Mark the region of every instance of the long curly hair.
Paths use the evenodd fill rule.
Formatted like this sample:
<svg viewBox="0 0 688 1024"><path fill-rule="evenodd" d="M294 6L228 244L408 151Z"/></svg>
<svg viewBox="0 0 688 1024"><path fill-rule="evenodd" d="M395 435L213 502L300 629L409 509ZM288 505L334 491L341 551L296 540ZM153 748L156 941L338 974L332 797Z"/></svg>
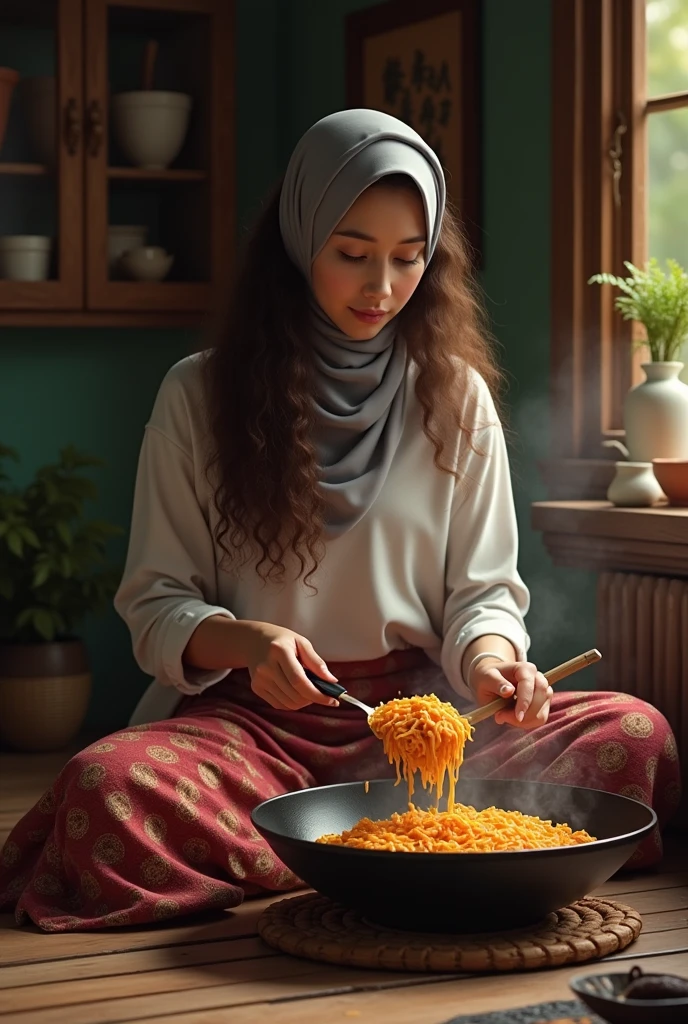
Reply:
<svg viewBox="0 0 688 1024"><path fill-rule="evenodd" d="M307 586L325 551L322 542L325 513L314 441L315 421L312 400L315 382L313 354L309 342L308 283L287 255L279 230L279 186L250 234L222 327L203 360L203 379L210 438L207 472L218 516L214 539L223 552L223 567L245 564L253 553L258 574L266 581L283 582L289 561ZM474 448L471 428L462 421L460 397L468 386L471 369L482 375L497 403L502 382L473 275L467 244L451 207L446 208L436 249L411 299L397 317L411 358L418 368L415 389L422 411L423 430L434 447L434 462L439 469L458 477L457 470L442 459L448 442L454 451L458 429ZM416 189L410 178L395 174L373 185Z"/></svg>

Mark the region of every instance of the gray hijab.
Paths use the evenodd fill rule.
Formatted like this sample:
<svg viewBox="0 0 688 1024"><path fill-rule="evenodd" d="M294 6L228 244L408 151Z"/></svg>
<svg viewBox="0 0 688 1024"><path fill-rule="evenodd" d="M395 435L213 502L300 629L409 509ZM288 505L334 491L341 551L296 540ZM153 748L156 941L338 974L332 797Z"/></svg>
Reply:
<svg viewBox="0 0 688 1024"><path fill-rule="evenodd" d="M374 338L359 343L344 335L313 300L311 322L311 338L316 360L317 384L315 399L318 427L315 441L321 473L321 488L327 503L326 534L329 538L342 535L358 523L375 501L386 479L403 431L407 380L407 352L394 318ZM364 190L384 176L403 173L416 183L424 204L427 231L426 266L437 244L445 203L445 183L441 166L433 151L414 130L401 121L377 110L353 109L329 115L312 126L299 141L289 161L280 196L280 230L288 255L310 284L312 263L345 213Z"/></svg>

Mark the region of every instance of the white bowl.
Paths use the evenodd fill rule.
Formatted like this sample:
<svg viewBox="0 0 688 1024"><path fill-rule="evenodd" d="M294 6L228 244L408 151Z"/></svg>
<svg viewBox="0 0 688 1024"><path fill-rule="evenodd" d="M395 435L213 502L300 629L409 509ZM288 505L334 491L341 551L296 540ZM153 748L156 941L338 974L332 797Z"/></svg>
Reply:
<svg viewBox="0 0 688 1024"><path fill-rule="evenodd" d="M36 76L24 79L19 83L18 90L31 149L37 161L51 168L55 166L57 153L56 136L57 111L56 106L56 84L54 76Z"/></svg>
<svg viewBox="0 0 688 1024"><path fill-rule="evenodd" d="M144 225L108 225L108 258L110 273L114 274L118 268L119 259L124 252L130 249L146 246L148 227Z"/></svg>
<svg viewBox="0 0 688 1024"><path fill-rule="evenodd" d="M167 253L162 247L147 247L143 246L130 249L121 255L119 264L127 276L140 281L161 281L166 277L170 270L174 260L174 256Z"/></svg>
<svg viewBox="0 0 688 1024"><path fill-rule="evenodd" d="M162 91L137 91L117 94L112 97L111 102L114 136L126 157L135 165L143 168L161 169L170 165L178 156L186 136L192 103L192 97L186 94Z"/></svg>
<svg viewBox="0 0 688 1024"><path fill-rule="evenodd" d="M16 281L42 281L48 279L49 273L52 239L46 236L15 235L0 237L0 278Z"/></svg>

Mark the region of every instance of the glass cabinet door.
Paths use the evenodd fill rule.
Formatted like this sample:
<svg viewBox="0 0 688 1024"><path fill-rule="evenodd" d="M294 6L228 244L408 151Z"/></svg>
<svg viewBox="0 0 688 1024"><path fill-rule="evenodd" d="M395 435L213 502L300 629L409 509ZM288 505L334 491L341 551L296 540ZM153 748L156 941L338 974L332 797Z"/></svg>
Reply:
<svg viewBox="0 0 688 1024"><path fill-rule="evenodd" d="M86 245L86 303L91 310L204 311L212 307L213 296L226 282L234 235L230 174L233 131L231 5L227 0L89 0L85 5L85 91Z"/></svg>
<svg viewBox="0 0 688 1024"><path fill-rule="evenodd" d="M2 0L0 7L0 322L11 322L12 311L75 310L83 304L83 164L82 141L83 105L82 0Z"/></svg>

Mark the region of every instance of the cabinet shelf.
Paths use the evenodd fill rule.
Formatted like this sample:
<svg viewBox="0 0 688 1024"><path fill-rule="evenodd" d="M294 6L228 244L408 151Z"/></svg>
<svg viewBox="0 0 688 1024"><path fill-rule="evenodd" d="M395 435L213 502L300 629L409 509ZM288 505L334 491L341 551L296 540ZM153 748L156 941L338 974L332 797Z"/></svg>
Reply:
<svg viewBox="0 0 688 1024"><path fill-rule="evenodd" d="M148 169L135 167L117 166L110 166L107 172L109 180L173 183L203 182L207 180L207 174L204 170L190 169Z"/></svg>
<svg viewBox="0 0 688 1024"><path fill-rule="evenodd" d="M30 163L0 162L0 174L12 176L45 176L49 174L50 170L46 165Z"/></svg>
<svg viewBox="0 0 688 1024"><path fill-rule="evenodd" d="M199 169L152 169L122 166L112 166L108 168L107 175L110 180L124 180L129 181L175 183L205 182L208 176L206 171ZM45 165L34 163L4 162L0 161L0 174L11 176L47 176L53 173L52 169Z"/></svg>

